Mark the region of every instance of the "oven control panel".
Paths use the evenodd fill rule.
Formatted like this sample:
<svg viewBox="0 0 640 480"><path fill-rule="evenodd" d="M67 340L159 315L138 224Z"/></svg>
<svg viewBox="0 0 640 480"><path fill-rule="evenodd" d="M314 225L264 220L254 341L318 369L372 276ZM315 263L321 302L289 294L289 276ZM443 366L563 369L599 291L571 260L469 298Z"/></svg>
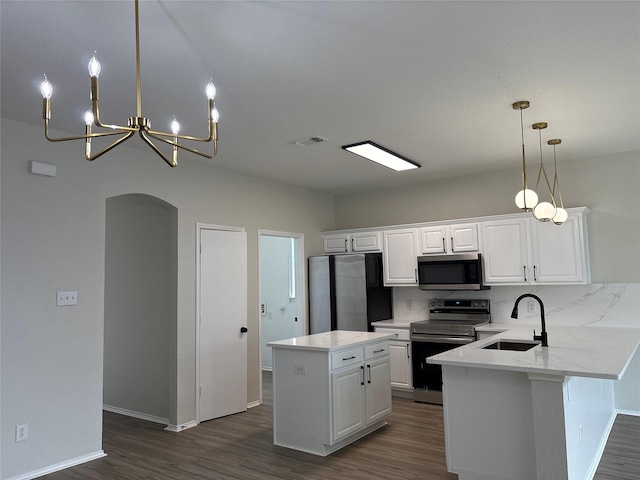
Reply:
<svg viewBox="0 0 640 480"><path fill-rule="evenodd" d="M435 313L444 311L453 312L455 311L460 312L476 310L484 310L489 311L489 300L487 299L461 300L449 299L432 299L429 303L432 313Z"/></svg>

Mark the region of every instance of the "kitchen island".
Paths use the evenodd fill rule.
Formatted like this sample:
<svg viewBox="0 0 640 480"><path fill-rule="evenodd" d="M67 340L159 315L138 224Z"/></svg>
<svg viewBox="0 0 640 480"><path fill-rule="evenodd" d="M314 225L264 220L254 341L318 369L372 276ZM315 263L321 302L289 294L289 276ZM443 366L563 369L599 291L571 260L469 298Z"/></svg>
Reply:
<svg viewBox="0 0 640 480"><path fill-rule="evenodd" d="M591 478L594 473L616 414L615 408L613 382L621 379L640 342L640 329L578 327L555 327L549 329L549 348L536 345L525 351L484 349L499 340L520 343L533 339L530 329L509 329L496 335L429 358L428 362L442 365L446 452L448 470L459 475L459 480L533 480L537 479L572 480Z"/></svg>
<svg viewBox="0 0 640 480"><path fill-rule="evenodd" d="M391 400L389 346L390 334L349 331L333 331L267 343L272 348L273 360L273 444L325 456L361 438L386 424L385 419L391 412Z"/></svg>

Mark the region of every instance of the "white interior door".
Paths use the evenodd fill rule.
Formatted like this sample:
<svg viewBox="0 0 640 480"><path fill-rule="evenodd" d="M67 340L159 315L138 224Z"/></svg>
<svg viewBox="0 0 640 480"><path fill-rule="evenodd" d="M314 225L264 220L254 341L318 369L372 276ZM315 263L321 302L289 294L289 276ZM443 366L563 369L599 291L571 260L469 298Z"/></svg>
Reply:
<svg viewBox="0 0 640 480"><path fill-rule="evenodd" d="M199 356L199 422L247 410L247 256L246 233L242 231L200 229L200 270L199 301L200 305Z"/></svg>

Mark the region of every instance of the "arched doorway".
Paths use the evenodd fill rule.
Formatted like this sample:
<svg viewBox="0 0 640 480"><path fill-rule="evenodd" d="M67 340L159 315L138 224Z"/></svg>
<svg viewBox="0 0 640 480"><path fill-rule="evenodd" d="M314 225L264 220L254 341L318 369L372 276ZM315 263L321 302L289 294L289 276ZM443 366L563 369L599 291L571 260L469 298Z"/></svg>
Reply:
<svg viewBox="0 0 640 480"><path fill-rule="evenodd" d="M176 352L177 298L177 208L157 198L141 194L128 194L106 199L105 253L104 337L103 402L106 410L169 425L172 401L176 389L175 368Z"/></svg>

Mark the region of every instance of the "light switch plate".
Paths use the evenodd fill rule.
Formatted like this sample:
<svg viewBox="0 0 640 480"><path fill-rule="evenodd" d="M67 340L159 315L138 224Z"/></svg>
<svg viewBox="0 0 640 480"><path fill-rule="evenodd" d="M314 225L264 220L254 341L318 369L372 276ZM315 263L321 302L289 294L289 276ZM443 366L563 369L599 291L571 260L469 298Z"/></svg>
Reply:
<svg viewBox="0 0 640 480"><path fill-rule="evenodd" d="M56 306L66 306L77 305L77 291L58 291L56 298Z"/></svg>

